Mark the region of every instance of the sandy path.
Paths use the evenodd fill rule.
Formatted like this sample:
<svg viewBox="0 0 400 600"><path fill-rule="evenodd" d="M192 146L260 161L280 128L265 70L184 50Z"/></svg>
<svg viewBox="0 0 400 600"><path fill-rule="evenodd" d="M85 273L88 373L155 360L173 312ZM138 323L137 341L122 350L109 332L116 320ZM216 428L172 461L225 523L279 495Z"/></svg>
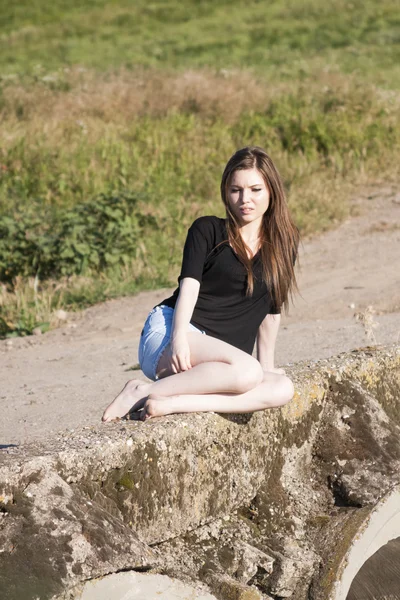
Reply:
<svg viewBox="0 0 400 600"><path fill-rule="evenodd" d="M64 327L41 336L0 342L0 372L1 380L0 403L2 418L0 428L0 447L52 436L63 430L91 426L99 420L103 409L128 379L139 374L128 369L137 363L137 345L143 322L149 309L169 294L170 289L139 294L135 297L112 301L88 309ZM360 196L357 201L362 214L347 221L334 231L305 242L301 249L299 283L302 294L289 316L283 318L277 349L277 362L282 365L303 360L313 361L369 344L363 328L353 315L371 304L376 312L374 319L380 325L374 330L377 343L399 343L400 326L400 194L388 189L370 196Z"/></svg>

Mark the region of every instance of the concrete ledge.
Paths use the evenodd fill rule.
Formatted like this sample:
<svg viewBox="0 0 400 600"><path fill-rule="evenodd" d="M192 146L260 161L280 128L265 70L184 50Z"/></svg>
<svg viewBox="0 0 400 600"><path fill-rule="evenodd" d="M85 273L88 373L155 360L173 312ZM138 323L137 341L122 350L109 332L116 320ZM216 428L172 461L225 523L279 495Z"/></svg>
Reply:
<svg viewBox="0 0 400 600"><path fill-rule="evenodd" d="M400 386L400 356L398 347L369 348L310 365L300 364L291 369L297 393L293 401L283 408L246 415L193 414L172 416L144 423L128 422L97 426L66 434L45 444L10 449L1 453L0 480L0 590L10 600L37 598L48 599L61 595L87 579L126 569L152 570L187 579L191 577L205 580L204 544L185 545L185 536L230 515L236 532L245 523L248 544L271 556L275 562L272 574L257 566L253 575L239 583L261 593L291 597L295 588L297 600L311 588L315 599L323 598L318 566L325 556L324 536L340 512L340 502L347 516L374 504L398 482L400 406L397 399ZM212 565L212 570L228 588L225 577L240 580L234 559L229 563ZM190 568L185 570L179 559L182 554ZM356 479L361 472L366 480ZM220 540L226 534L219 529ZM330 579L333 588L335 573Z"/></svg>
<svg viewBox="0 0 400 600"><path fill-rule="evenodd" d="M332 600L346 600L347 594L353 580L364 563L377 551L391 540L400 537L400 488L396 487L373 507L353 537L345 555L337 571L336 580L332 596Z"/></svg>

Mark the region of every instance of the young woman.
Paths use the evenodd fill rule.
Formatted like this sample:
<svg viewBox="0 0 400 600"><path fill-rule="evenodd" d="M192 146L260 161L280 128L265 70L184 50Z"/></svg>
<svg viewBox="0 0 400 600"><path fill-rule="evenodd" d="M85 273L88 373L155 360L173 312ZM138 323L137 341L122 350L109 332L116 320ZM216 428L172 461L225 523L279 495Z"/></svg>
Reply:
<svg viewBox="0 0 400 600"><path fill-rule="evenodd" d="M296 288L294 267L299 239L298 231L290 217L280 176L270 157L260 147L246 147L236 152L226 165L221 182L221 193L226 212L226 219L210 216L198 218L190 227L184 249L179 285L174 294L151 311L143 329L139 347L139 360L142 371L152 382L131 380L104 412L103 421L110 421L140 410L142 419L174 413L204 411L243 413L284 405L294 396L293 384L283 371L274 367L275 343L280 322L280 309L282 305L287 309L289 297ZM251 354L257 341L257 361Z"/></svg>

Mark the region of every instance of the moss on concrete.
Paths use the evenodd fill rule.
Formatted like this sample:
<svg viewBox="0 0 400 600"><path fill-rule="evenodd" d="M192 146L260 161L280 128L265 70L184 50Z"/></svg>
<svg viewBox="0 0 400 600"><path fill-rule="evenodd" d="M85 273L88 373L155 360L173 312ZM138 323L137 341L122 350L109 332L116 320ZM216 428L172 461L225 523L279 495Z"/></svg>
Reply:
<svg viewBox="0 0 400 600"><path fill-rule="evenodd" d="M13 534L9 550L0 562L0 597L9 600L28 600L32 598L49 599L63 590L63 579L67 573L65 557L71 554L69 543L71 539L69 535L59 536L55 538L43 535L43 531L33 515L33 503L31 499L21 494L19 490L14 490L14 502L6 507L14 523ZM7 527L3 534L7 535Z"/></svg>
<svg viewBox="0 0 400 600"><path fill-rule="evenodd" d="M360 527L367 517L370 512L370 508L356 509L343 509L336 518L332 518L328 527L321 538L321 547L323 544L323 552L324 560L321 561L320 568L310 586L310 600L328 600L331 596L334 586L340 575L343 561Z"/></svg>

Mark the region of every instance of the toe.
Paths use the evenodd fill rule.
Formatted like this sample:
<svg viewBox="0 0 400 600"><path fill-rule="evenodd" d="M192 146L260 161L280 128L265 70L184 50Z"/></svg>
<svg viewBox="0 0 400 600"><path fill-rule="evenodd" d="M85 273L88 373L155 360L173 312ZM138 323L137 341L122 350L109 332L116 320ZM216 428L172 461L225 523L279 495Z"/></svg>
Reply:
<svg viewBox="0 0 400 600"><path fill-rule="evenodd" d="M110 415L103 415L102 420L102 422L110 422L114 420L116 420L117 417L113 417Z"/></svg>

